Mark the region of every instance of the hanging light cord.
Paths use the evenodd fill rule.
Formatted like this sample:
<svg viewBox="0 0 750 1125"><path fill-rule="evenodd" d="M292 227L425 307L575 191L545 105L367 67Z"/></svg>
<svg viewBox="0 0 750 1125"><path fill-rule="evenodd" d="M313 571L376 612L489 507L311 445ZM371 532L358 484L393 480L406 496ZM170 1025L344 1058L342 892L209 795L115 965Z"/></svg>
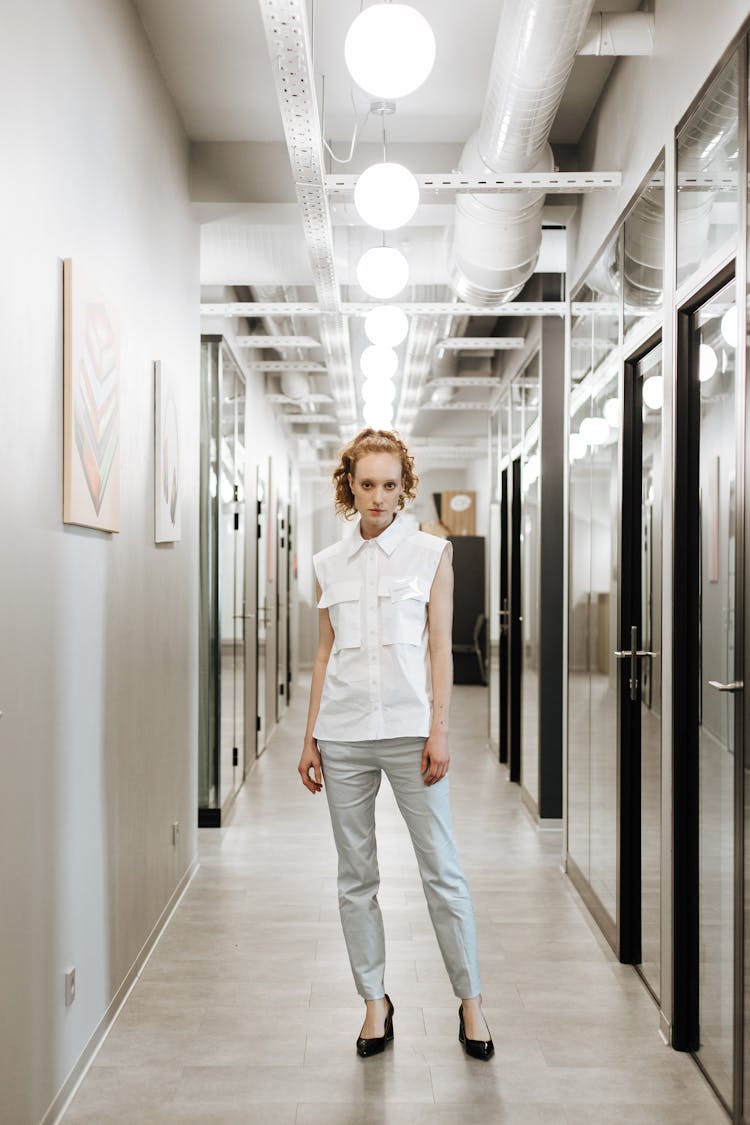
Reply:
<svg viewBox="0 0 750 1125"><path fill-rule="evenodd" d="M350 164L353 158L358 137L361 131L370 115L370 109L368 109L360 121L357 121L357 108L354 96L353 88L350 87L350 98L355 116L355 122L348 156L345 158L338 157L326 140L324 134L321 139L325 149L333 160L338 164ZM323 132L325 127L325 75L322 75L322 106Z"/></svg>

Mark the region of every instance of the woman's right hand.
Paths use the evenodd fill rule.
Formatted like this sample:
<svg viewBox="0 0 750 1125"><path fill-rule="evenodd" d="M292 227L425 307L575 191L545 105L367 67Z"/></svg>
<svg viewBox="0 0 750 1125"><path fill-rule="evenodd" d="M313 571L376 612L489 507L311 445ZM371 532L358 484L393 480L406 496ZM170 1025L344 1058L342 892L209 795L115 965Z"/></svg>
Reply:
<svg viewBox="0 0 750 1125"><path fill-rule="evenodd" d="M315 794L321 791L323 786L321 759L316 740L314 739L305 742L299 764L298 769L304 785L311 793ZM313 770L313 778L310 777L310 770Z"/></svg>

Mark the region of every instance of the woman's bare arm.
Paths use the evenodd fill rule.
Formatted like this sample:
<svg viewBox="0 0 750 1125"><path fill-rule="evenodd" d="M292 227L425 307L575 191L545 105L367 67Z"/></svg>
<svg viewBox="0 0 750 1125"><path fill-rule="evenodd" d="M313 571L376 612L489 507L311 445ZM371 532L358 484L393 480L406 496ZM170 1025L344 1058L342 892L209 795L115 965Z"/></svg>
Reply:
<svg viewBox="0 0 750 1125"><path fill-rule="evenodd" d="M444 550L433 581L428 608L428 635L433 701L431 731L424 748L422 760L422 768L425 784L431 785L440 780L448 771L450 760L448 744L450 700L453 680L452 635L454 581L451 560L451 546Z"/></svg>
<svg viewBox="0 0 750 1125"><path fill-rule="evenodd" d="M322 789L321 759L313 733L319 711L326 671L332 648L334 636L328 609L319 609L318 614L318 644L313 667L307 725L304 738L303 749L298 768L304 785L314 794ZM320 601L321 593L320 584L316 580L316 600ZM314 776L310 777L311 768Z"/></svg>

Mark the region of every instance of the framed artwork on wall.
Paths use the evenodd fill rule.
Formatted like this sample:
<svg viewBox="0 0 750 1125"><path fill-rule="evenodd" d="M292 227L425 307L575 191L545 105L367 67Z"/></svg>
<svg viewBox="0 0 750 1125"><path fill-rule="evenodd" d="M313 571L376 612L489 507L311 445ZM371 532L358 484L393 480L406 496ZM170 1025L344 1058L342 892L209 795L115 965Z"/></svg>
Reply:
<svg viewBox="0 0 750 1125"><path fill-rule="evenodd" d="M63 262L63 357L64 379L63 398L64 414L63 455L63 522L118 533L120 521L120 340L117 318L111 304L70 258Z"/></svg>
<svg viewBox="0 0 750 1125"><path fill-rule="evenodd" d="M155 411L155 541L159 543L180 541L181 537L181 500L179 419L174 381L170 372L160 360L154 363Z"/></svg>

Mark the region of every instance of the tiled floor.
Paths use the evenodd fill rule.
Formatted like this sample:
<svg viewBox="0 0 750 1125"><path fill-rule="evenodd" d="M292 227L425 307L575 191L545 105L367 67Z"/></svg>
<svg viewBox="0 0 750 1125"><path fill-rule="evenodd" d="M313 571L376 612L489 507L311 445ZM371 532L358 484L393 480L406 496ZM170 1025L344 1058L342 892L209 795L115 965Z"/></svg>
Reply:
<svg viewBox="0 0 750 1125"><path fill-rule="evenodd" d="M559 867L560 836L536 831L511 784L485 748L486 688L457 688L453 712L452 787L456 835L477 911L486 1010L497 1053L488 1064L466 1059L457 1040L457 1008L437 951L406 832L385 782L378 805L382 890L389 958L387 987L395 1005L395 1042L384 1055L362 1061L353 1049L364 1011L353 987L338 920L334 853L324 796L310 797L295 774L306 704L298 689L290 713L246 783L229 828L200 831L201 867L64 1118L64 1125L193 1123L203 1125L367 1125L404 1123L450 1125L724 1125L727 1119L690 1058L667 1049L659 1038L657 1012L635 972L617 964Z"/></svg>

